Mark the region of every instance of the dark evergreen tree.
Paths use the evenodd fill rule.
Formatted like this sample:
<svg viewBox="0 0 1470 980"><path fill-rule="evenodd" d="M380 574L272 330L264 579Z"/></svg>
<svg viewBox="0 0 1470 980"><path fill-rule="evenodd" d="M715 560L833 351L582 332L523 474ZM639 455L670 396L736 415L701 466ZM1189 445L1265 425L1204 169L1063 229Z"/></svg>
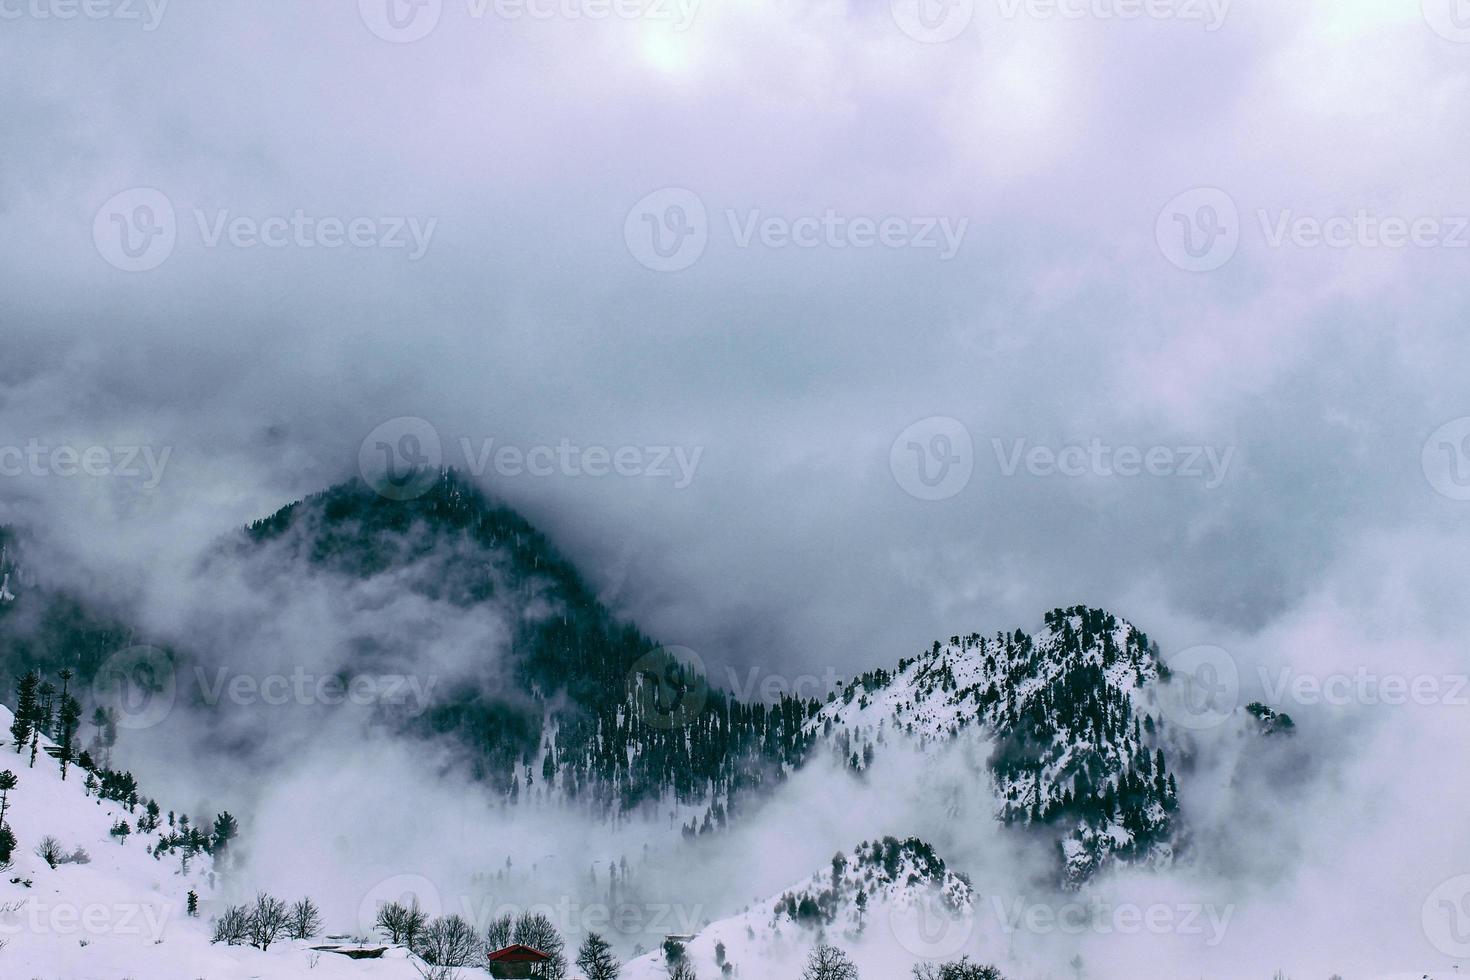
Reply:
<svg viewBox="0 0 1470 980"><path fill-rule="evenodd" d="M56 756L60 762L61 779L65 782L70 763L76 758L76 738L82 714L81 702L67 692L61 697L57 730L58 751ZM63 670L62 675L64 682L69 681L71 674L70 670Z"/></svg>
<svg viewBox="0 0 1470 980"><path fill-rule="evenodd" d="M17 754L21 753L31 740L38 707L38 690L40 682L39 674L33 670L24 674L17 686L17 697L13 721L10 729Z"/></svg>

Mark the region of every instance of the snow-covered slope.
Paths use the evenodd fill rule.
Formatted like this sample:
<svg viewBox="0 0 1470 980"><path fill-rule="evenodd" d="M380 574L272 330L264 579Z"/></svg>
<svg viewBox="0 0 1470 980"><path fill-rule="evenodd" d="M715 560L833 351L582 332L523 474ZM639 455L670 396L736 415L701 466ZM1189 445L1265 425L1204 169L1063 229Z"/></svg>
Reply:
<svg viewBox="0 0 1470 980"><path fill-rule="evenodd" d="M959 921L972 916L976 897L968 879L952 870L923 841L887 838L861 844L850 853L835 855L832 865L734 916L714 922L682 944L682 955L701 977L728 975L756 978L798 975L802 958L818 939L849 948L860 964L876 952L883 962L862 964L891 970L898 961L905 976L924 949L909 950L893 939L905 920L926 914L931 925L935 915ZM626 964L625 980L662 980L668 976L670 951L659 948Z"/></svg>
<svg viewBox="0 0 1470 980"><path fill-rule="evenodd" d="M74 764L63 782L58 763L43 752L50 742L44 738L33 769L28 751L18 755L10 738L11 712L0 706L0 769L14 772L18 785L7 793L5 821L18 839L11 867L0 876L0 977L33 980L232 980L238 978L409 980L418 976L401 953L391 960L359 961L308 950L309 942L280 944L267 951L210 944L210 913L217 909L220 880L209 854L194 854L186 864L178 850L154 858L168 824L154 832L133 831L121 842L109 832L121 820L136 829L139 815L118 802L102 799L84 787L86 773ZM83 850L87 859L80 863L68 860L53 868L35 852L46 836L56 837L68 858ZM192 888L200 898L200 917L187 915L187 895Z"/></svg>
<svg viewBox="0 0 1470 980"><path fill-rule="evenodd" d="M974 731L995 743L991 764L1000 820L1059 828L1065 880L1078 884L1112 859L1167 863L1171 856L1171 816L1178 803L1162 721L1151 688L1160 681L1162 668L1146 635L1105 611L1077 607L1049 613L1040 632L954 637L911 660L901 661L896 672L880 670L859 677L809 722L811 733L831 745L855 769L864 769L891 738L926 744Z"/></svg>

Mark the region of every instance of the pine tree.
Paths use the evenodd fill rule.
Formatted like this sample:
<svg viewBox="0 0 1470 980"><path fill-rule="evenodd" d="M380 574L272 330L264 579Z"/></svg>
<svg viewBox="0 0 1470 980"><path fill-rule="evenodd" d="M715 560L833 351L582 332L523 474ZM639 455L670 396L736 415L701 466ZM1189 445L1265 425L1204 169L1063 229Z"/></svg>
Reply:
<svg viewBox="0 0 1470 980"><path fill-rule="evenodd" d="M43 681L39 689L39 704L36 716L36 725L40 733L52 738L53 732L52 727L54 718L57 689L50 681Z"/></svg>
<svg viewBox="0 0 1470 980"><path fill-rule="evenodd" d="M110 768L112 759L111 750L117 740L116 715L111 709L99 706L94 711L91 718L91 723L96 730L92 740L92 747L96 749L102 761L103 767Z"/></svg>
<svg viewBox="0 0 1470 980"><path fill-rule="evenodd" d="M65 781L69 765L75 757L76 749L76 735L79 728L82 711L80 702L69 694L64 693L61 699L58 736L59 742L58 758L60 762L62 780ZM71 676L70 670L63 670L61 674L65 683Z"/></svg>
<svg viewBox="0 0 1470 980"><path fill-rule="evenodd" d="M31 670L22 677L17 687L16 709L10 730L15 744L16 753L20 754L31 739L34 720L37 709L37 692L40 681L38 674Z"/></svg>
<svg viewBox="0 0 1470 980"><path fill-rule="evenodd" d="M55 688L50 682L43 681L39 687L36 705L31 715L31 739L29 767L34 768L39 749L39 741L42 735L49 732L51 728Z"/></svg>
<svg viewBox="0 0 1470 980"><path fill-rule="evenodd" d="M238 834L238 824L235 818L227 811L223 811L215 818L213 832L207 846L217 858L222 857Z"/></svg>
<svg viewBox="0 0 1470 980"><path fill-rule="evenodd" d="M18 779L12 770L4 770L0 775L0 828L5 828L5 815L8 808L8 793L17 786Z"/></svg>
<svg viewBox="0 0 1470 980"><path fill-rule="evenodd" d="M187 895L187 915L190 917L198 917L199 911L198 907L199 897L195 890L190 889Z"/></svg>

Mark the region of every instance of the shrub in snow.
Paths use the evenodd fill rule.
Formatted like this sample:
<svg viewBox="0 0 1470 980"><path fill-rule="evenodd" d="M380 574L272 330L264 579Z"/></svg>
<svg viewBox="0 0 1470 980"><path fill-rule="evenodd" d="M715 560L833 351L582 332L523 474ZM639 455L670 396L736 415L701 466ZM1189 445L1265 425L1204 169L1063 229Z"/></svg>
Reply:
<svg viewBox="0 0 1470 980"><path fill-rule="evenodd" d="M57 867L61 860L63 853L62 844L53 836L48 835L36 846L35 853L41 858L53 869Z"/></svg>

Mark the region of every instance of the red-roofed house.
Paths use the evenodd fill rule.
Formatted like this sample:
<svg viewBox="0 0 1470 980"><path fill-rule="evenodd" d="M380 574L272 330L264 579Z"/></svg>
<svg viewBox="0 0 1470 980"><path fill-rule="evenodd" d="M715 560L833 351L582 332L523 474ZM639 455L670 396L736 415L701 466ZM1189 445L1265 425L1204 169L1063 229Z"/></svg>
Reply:
<svg viewBox="0 0 1470 980"><path fill-rule="evenodd" d="M546 953L524 945L516 944L491 953L488 957L491 976L508 980L518 980L539 976L540 964L552 959Z"/></svg>

